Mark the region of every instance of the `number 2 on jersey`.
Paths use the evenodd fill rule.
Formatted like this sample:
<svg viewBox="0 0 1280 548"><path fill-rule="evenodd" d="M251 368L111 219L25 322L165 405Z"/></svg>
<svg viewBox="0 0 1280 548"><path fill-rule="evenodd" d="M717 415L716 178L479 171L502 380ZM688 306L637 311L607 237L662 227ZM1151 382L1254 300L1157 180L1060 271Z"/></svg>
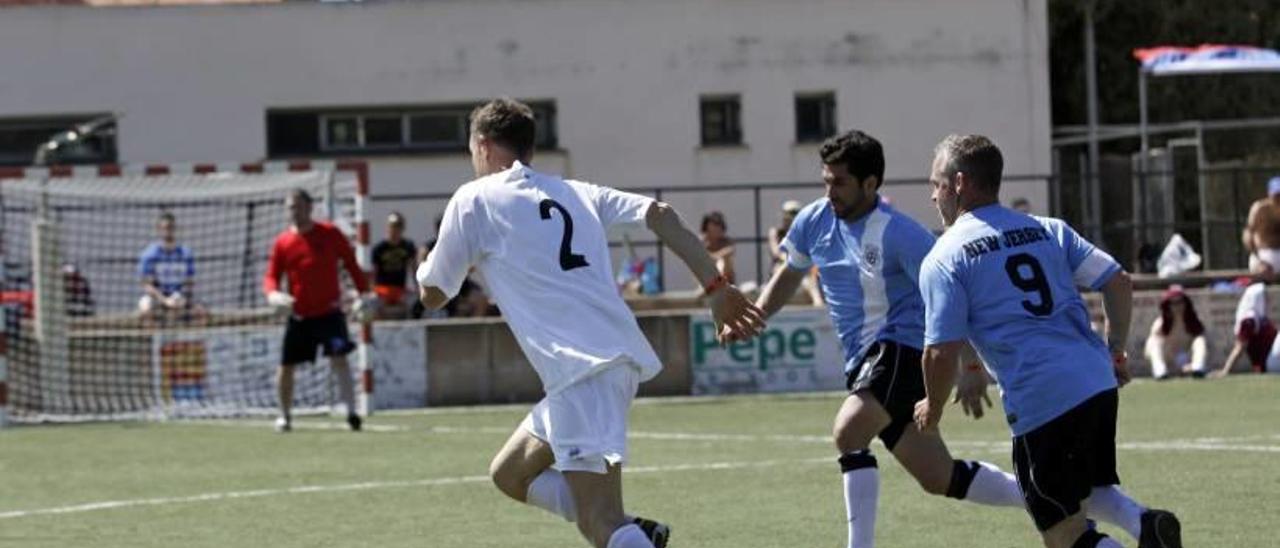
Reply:
<svg viewBox="0 0 1280 548"><path fill-rule="evenodd" d="M1052 294L1044 270L1036 258L1026 253L1018 253L1007 258L1005 265L1005 269L1013 285L1025 292L1037 292L1039 297L1039 303L1034 303L1029 300L1023 300L1021 303L1024 309L1037 316L1047 316L1052 312L1054 305ZM1025 276L1022 267L1026 266L1029 270L1030 276Z"/></svg>
<svg viewBox="0 0 1280 548"><path fill-rule="evenodd" d="M568 271L577 268L590 266L583 255L573 253L571 249L573 230L573 221L568 211L559 203L550 199L545 199L540 202L540 217L544 220L550 220L552 208L560 212L564 225L564 229L560 249L559 261L563 271Z"/></svg>

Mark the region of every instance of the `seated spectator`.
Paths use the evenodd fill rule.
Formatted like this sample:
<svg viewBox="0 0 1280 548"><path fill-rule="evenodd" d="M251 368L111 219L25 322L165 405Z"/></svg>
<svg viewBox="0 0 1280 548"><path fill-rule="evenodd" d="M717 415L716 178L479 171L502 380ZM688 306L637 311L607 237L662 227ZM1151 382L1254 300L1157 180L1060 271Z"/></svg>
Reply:
<svg viewBox="0 0 1280 548"><path fill-rule="evenodd" d="M84 276L76 265L72 263L65 263L62 268L64 287L64 295L66 302L66 315L72 317L86 317L95 315L95 302L92 295L92 291L88 279Z"/></svg>
<svg viewBox="0 0 1280 548"><path fill-rule="evenodd" d="M1153 376L1157 381L1186 374L1202 379L1206 372L1207 342L1205 331L1192 303L1180 286L1174 285L1165 292L1160 303L1160 315L1153 323L1146 344L1145 353L1152 366ZM1181 356L1189 354L1189 363L1184 366L1179 364Z"/></svg>
<svg viewBox="0 0 1280 548"><path fill-rule="evenodd" d="M796 200L788 200L783 205L783 210L779 225L770 228L768 235L769 248L772 258L773 271L785 267L787 254L782 245L794 219L802 208L802 203ZM809 275L803 279L802 286L813 305L818 306L822 305L824 301L818 282L818 274L817 267L813 266L810 271Z"/></svg>
<svg viewBox="0 0 1280 548"><path fill-rule="evenodd" d="M730 284L736 283L735 279L734 258L735 249L732 241L727 235L727 226L723 214L718 211L711 211L702 217L701 228L702 239L706 249L716 262L717 269L727 278ZM706 281L699 281L700 286Z"/></svg>
<svg viewBox="0 0 1280 548"><path fill-rule="evenodd" d="M1267 311L1266 284L1256 283L1247 287L1237 307L1235 322L1236 342L1221 368L1209 376L1219 378L1227 375L1241 354L1246 354L1249 359L1252 371L1256 373L1271 372L1280 372L1280 352L1276 346L1277 330L1268 317Z"/></svg>
<svg viewBox="0 0 1280 548"><path fill-rule="evenodd" d="M144 293L138 303L138 308L147 322L170 324L178 321L187 322L197 319L203 319L206 315L204 309L192 300L195 271L195 256L188 247L178 244L176 240L176 220L172 213L162 212L156 223L159 240L147 246L140 255L138 270Z"/></svg>
<svg viewBox="0 0 1280 548"><path fill-rule="evenodd" d="M387 238L375 245L372 251L372 259L375 279L374 290L378 297L381 305L378 311L378 319L401 319L407 317L411 307L408 299L414 298L413 292L408 291L409 272L416 266L417 250L412 241L404 237L405 222L403 216L398 212L392 212L387 219Z"/></svg>
<svg viewBox="0 0 1280 548"><path fill-rule="evenodd" d="M1010 204L1010 208L1016 211L1027 214L1031 214L1032 212L1030 201L1024 197L1019 197L1012 200Z"/></svg>

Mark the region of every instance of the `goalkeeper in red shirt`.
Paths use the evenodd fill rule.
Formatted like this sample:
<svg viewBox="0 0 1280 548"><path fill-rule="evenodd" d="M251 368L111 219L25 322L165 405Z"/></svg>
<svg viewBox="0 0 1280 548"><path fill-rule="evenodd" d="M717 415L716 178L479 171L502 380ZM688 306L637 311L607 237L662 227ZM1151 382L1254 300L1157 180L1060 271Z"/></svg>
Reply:
<svg viewBox="0 0 1280 548"><path fill-rule="evenodd" d="M349 427L356 432L361 429L361 419L355 412L353 379L345 356L356 348L348 332L346 319L341 307L342 296L338 270L340 261L362 296L368 292L368 284L356 261L354 252L345 235L330 223L314 221L311 216L313 200L306 191L300 189L290 192L284 203L291 226L280 233L273 244L263 286L269 304L290 312L284 336L282 362L276 374L281 415L276 422L276 429L282 433L290 430L295 365L315 361L318 347L327 356L338 380L341 396L347 407ZM373 301L368 296L357 300L357 314ZM280 290L279 281L282 275L288 279L288 294Z"/></svg>

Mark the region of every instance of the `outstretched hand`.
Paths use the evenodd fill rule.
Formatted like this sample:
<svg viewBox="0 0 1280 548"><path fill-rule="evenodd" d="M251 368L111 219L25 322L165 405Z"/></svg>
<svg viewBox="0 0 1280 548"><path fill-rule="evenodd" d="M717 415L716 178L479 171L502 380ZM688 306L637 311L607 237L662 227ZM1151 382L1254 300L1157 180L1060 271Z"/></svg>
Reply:
<svg viewBox="0 0 1280 548"><path fill-rule="evenodd" d="M734 286L727 286L710 294L710 306L716 329L717 339L722 345L732 341L749 339L761 333L765 325L763 311L752 303Z"/></svg>

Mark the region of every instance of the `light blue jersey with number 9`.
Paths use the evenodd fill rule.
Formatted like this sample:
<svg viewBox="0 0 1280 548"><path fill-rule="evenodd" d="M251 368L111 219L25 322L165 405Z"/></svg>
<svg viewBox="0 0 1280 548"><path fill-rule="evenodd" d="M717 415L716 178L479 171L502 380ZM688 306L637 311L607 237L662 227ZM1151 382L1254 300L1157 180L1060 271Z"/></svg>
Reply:
<svg viewBox="0 0 1280 548"><path fill-rule="evenodd" d="M1078 235L1060 219L1029 216L994 204L964 214L946 231L925 259L921 269L920 286L926 310L925 345L969 339L1000 384L1006 416L1014 435L1022 435L1046 423L1098 393L1117 386L1108 349L1090 326L1088 312L1077 287L1099 288L1121 269L1114 259Z"/></svg>

